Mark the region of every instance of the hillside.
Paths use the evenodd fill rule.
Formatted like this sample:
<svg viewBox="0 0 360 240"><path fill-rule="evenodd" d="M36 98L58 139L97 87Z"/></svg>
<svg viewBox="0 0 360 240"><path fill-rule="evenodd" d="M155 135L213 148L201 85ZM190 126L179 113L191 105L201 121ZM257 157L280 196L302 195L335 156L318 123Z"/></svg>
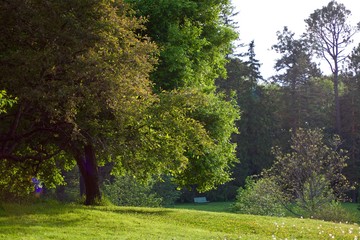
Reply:
<svg viewBox="0 0 360 240"><path fill-rule="evenodd" d="M0 239L71 239L75 240L88 239L353 239L357 239L360 234L360 228L356 225L335 223L306 219L282 218L232 214L178 209L152 208L118 207L110 206L88 207L72 204L65 205L56 203L40 203L27 206L6 203L0 213Z"/></svg>

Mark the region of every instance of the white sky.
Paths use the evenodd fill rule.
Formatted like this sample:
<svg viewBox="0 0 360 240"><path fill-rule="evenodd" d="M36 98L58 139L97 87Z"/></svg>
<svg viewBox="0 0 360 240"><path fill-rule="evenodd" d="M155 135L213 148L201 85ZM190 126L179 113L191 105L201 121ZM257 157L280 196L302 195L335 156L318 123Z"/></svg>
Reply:
<svg viewBox="0 0 360 240"><path fill-rule="evenodd" d="M246 44L253 40L255 43L255 51L257 58L262 64L260 69L262 74L265 79L275 74L274 66L275 60L279 57L275 51L271 50L271 46L277 43L276 34L277 31L282 31L284 26L288 26L289 30L299 36L305 31L306 25L304 20L308 18L315 10L327 5L330 0L244 0L231 0L239 13L234 20L238 22L240 37L240 42ZM352 14L349 22L353 25L360 21L360 0L337 0L338 3L343 3L347 9L351 10ZM322 69L324 73L329 73L329 67L322 63ZM358 33L354 42L356 46L360 41L360 33ZM246 47L240 51L243 52L248 49ZM354 47L350 47L350 51Z"/></svg>

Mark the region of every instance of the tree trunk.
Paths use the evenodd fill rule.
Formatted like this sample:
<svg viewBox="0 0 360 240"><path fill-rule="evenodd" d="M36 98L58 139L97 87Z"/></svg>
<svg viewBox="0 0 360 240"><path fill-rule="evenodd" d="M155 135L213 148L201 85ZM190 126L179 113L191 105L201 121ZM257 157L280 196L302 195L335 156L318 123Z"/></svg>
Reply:
<svg viewBox="0 0 360 240"><path fill-rule="evenodd" d="M334 83L334 87L335 113L335 118L336 124L335 122L336 133L340 135L341 133L341 122L340 107L339 94L338 87L339 83L338 76L338 68L337 63L335 63L334 80L333 85Z"/></svg>
<svg viewBox="0 0 360 240"><path fill-rule="evenodd" d="M85 186L84 179L81 173L81 171L79 171L80 173L79 179L79 183L80 197L82 197L86 194L85 191Z"/></svg>
<svg viewBox="0 0 360 240"><path fill-rule="evenodd" d="M85 189L86 200L85 201L85 205L95 205L97 201L101 200L101 196L99 184L99 178L95 152L92 145L89 144L84 147L84 155L77 156L77 163L84 183Z"/></svg>

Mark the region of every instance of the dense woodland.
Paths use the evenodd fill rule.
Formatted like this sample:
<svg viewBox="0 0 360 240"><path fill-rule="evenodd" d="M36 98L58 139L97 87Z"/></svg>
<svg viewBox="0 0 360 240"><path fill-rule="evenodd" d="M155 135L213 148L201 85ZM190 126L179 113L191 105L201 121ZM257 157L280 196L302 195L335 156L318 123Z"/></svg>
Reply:
<svg viewBox="0 0 360 240"><path fill-rule="evenodd" d="M272 50L281 56L274 67L278 74L266 80L261 75L261 59L256 58L256 42L246 43L236 47L235 42L242 35L236 28L242 24L232 21L235 14L229 0L178 0L166 1L144 0L115 0L31 1L14 0L0 2L0 167L0 191L2 200L19 198L33 191L32 177L44 182L48 196L52 194L59 199L69 199L71 194L79 196L79 191L86 196L85 204L94 204L101 198L104 191L113 200L112 193L131 195L117 190L130 188L145 194L157 194L170 201L192 201L193 196L204 195L211 201L234 200L240 186L244 186L246 177L260 174L273 165L276 159L273 149L277 146L284 151L290 150L291 134L302 129L322 129L326 139L336 133L342 139L338 147L347 151L346 167L341 172L354 186L360 179L360 44L348 55L344 55L360 26L352 26L348 24L349 9L335 1L313 12L305 22L308 31L298 38L287 26L277 32L278 42L273 43ZM316 63L321 58L331 66L332 75L324 75ZM358 188L354 188L346 194L357 202ZM142 186L138 183L151 182L151 189ZM160 203L154 196L150 201L155 204Z"/></svg>

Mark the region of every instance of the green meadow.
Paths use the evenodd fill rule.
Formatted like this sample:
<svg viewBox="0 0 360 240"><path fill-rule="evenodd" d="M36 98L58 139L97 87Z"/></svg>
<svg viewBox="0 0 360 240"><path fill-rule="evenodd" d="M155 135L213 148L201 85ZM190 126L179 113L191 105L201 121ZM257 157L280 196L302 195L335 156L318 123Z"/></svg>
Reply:
<svg viewBox="0 0 360 240"><path fill-rule="evenodd" d="M105 206L90 207L74 204L61 204L53 202L43 202L30 205L4 204L0 212L0 239L22 239L26 240L39 239L72 239L76 240L101 239L255 239L349 239L353 240L360 238L360 228L357 224L335 223L309 219L268 217L260 216L234 214L227 212L215 212L184 209L174 208L148 208ZM211 203L202 205L187 205L196 208L208 207L211 211Z"/></svg>

